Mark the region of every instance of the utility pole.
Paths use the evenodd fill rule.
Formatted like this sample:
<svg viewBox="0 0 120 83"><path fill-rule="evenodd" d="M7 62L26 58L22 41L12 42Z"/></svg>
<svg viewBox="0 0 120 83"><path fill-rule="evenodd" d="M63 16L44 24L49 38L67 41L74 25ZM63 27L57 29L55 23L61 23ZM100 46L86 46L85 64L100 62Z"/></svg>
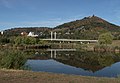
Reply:
<svg viewBox="0 0 120 83"><path fill-rule="evenodd" d="M51 42L53 38L53 32L51 30Z"/></svg>
<svg viewBox="0 0 120 83"><path fill-rule="evenodd" d="M56 32L54 32L54 39L56 39Z"/></svg>

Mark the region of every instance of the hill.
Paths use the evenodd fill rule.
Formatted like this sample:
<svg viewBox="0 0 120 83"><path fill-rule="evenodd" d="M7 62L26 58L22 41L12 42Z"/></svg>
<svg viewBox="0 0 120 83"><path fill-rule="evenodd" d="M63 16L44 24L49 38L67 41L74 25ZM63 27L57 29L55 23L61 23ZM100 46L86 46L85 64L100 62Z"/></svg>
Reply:
<svg viewBox="0 0 120 83"><path fill-rule="evenodd" d="M5 34L8 36L16 36L20 35L21 32L25 32L29 33L30 32L34 32L38 34L39 34L40 38L50 38L50 31L52 30L53 32L57 32L57 38L61 38L74 39L98 39L98 36L103 33L107 32L111 32L114 37L114 39L120 39L120 26L118 26L114 24L110 23L103 19L94 15L93 16L85 17L83 19L70 22L62 24L62 25L57 26L53 28L45 27L34 27L20 28L16 28L5 30Z"/></svg>
<svg viewBox="0 0 120 83"><path fill-rule="evenodd" d="M22 28L15 28L9 29L4 31L4 34L7 36L17 36L21 35L21 32L26 32L28 34L30 32L35 32L33 33L37 34L42 38L43 38L50 35L49 32L50 34L51 28L47 27L24 27Z"/></svg>
<svg viewBox="0 0 120 83"><path fill-rule="evenodd" d="M66 23L65 23L54 28L54 31L58 32L60 35L57 37L61 38L61 37L65 38L80 39L97 39L100 34L103 33L108 32L108 31L112 33L116 38L116 39L120 39L119 34L120 36L120 26L118 26L108 22L105 20L94 15L93 16L85 17L83 19L70 22Z"/></svg>

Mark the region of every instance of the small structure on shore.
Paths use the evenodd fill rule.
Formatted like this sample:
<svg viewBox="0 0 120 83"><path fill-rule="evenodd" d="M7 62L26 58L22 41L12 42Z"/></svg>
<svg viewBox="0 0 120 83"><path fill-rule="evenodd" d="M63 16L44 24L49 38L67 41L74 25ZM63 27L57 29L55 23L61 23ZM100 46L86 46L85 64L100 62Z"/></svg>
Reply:
<svg viewBox="0 0 120 83"><path fill-rule="evenodd" d="M22 37L23 36L27 36L29 34L26 32L21 32Z"/></svg>
<svg viewBox="0 0 120 83"><path fill-rule="evenodd" d="M0 33L2 35L5 33L2 31Z"/></svg>
<svg viewBox="0 0 120 83"><path fill-rule="evenodd" d="M30 33L26 36L34 37L38 37L38 35L37 35L33 32L28 32Z"/></svg>

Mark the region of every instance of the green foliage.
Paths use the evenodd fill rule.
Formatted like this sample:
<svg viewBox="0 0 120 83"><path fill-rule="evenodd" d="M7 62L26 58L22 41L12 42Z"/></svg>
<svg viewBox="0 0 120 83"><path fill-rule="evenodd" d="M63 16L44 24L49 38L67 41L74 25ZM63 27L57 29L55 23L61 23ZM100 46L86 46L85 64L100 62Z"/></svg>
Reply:
<svg viewBox="0 0 120 83"><path fill-rule="evenodd" d="M10 39L6 37L2 36L0 36L0 44L3 44L10 43Z"/></svg>
<svg viewBox="0 0 120 83"><path fill-rule="evenodd" d="M33 44L37 44L38 42L38 40L37 39L32 37L29 37L25 36L27 37L19 36L17 37L16 37L14 41L15 43L15 45L22 45L27 44L28 45Z"/></svg>
<svg viewBox="0 0 120 83"><path fill-rule="evenodd" d="M28 37L24 37L22 41L23 41L23 43L28 45L32 44L36 44L36 38Z"/></svg>
<svg viewBox="0 0 120 83"><path fill-rule="evenodd" d="M48 42L43 40L39 40L38 44L40 44L44 45L48 44Z"/></svg>
<svg viewBox="0 0 120 83"><path fill-rule="evenodd" d="M19 51L7 50L3 51L0 51L0 68L14 69L21 69L24 65L27 59L24 53Z"/></svg>
<svg viewBox="0 0 120 83"><path fill-rule="evenodd" d="M14 39L15 45L19 45L23 43L21 42L23 42L21 37L17 37Z"/></svg>
<svg viewBox="0 0 120 83"><path fill-rule="evenodd" d="M102 56L98 58L99 64L106 67L107 66L109 66L114 63L114 60L112 56L111 57L109 53L109 57L108 55L104 55L105 57Z"/></svg>
<svg viewBox="0 0 120 83"><path fill-rule="evenodd" d="M112 44L113 37L111 33L104 33L100 35L98 39L99 43L100 44L104 44L102 45L106 44L104 45L111 44Z"/></svg>

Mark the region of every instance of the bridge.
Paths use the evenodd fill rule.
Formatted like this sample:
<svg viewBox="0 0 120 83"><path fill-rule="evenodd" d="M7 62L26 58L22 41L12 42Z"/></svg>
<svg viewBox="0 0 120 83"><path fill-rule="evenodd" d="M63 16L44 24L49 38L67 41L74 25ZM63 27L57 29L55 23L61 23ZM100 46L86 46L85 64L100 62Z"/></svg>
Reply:
<svg viewBox="0 0 120 83"><path fill-rule="evenodd" d="M67 52L72 51L76 51L76 49L48 49L46 50L51 52L51 56L49 57L53 58L56 58L57 56L57 52L69 51Z"/></svg>
<svg viewBox="0 0 120 83"><path fill-rule="evenodd" d="M47 51L76 51L76 49L47 49Z"/></svg>
<svg viewBox="0 0 120 83"><path fill-rule="evenodd" d="M58 33L54 32L54 36L53 37L53 32L51 32L51 38L49 39L40 39L42 40L49 41L53 41L66 42L64 41L69 42L98 42L98 40L86 40L74 39L57 39L56 34Z"/></svg>
<svg viewBox="0 0 120 83"><path fill-rule="evenodd" d="M84 40L72 39L42 39L40 40L52 41L62 41L65 42L63 41L72 42L98 42L98 40Z"/></svg>

